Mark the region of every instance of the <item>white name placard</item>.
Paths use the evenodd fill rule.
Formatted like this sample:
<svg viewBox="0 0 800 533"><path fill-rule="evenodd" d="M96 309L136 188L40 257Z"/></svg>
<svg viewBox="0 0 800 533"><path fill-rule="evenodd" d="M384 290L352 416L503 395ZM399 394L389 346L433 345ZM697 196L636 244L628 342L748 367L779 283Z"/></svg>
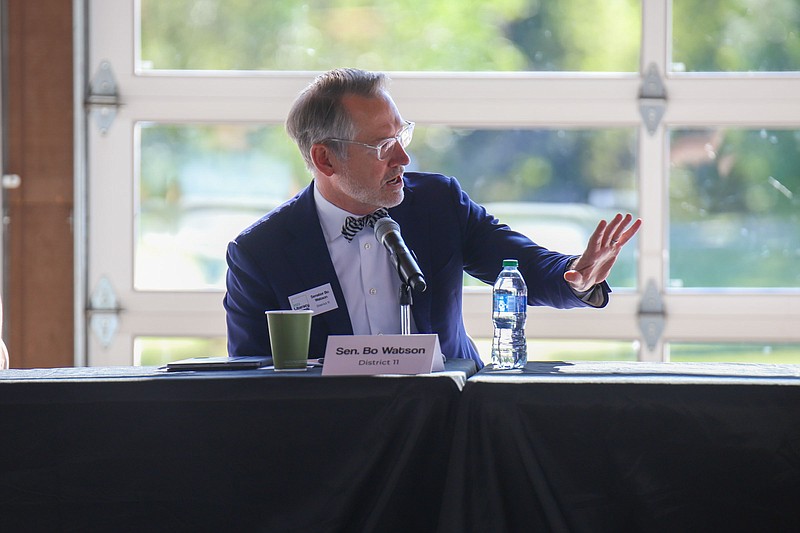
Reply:
<svg viewBox="0 0 800 533"><path fill-rule="evenodd" d="M437 334L414 334L412 335L332 335L328 337L322 374L329 375L415 374L428 373L445 369Z"/></svg>

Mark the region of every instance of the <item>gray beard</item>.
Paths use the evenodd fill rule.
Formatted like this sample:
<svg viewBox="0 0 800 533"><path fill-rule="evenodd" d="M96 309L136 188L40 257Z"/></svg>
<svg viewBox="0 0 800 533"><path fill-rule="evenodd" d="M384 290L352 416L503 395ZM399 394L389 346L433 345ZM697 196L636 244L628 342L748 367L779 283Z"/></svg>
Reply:
<svg viewBox="0 0 800 533"><path fill-rule="evenodd" d="M367 189L350 177L349 171L340 175L341 179L340 186L345 193L352 198L364 204L390 208L398 205L404 200L404 190L401 188L398 192L390 191Z"/></svg>

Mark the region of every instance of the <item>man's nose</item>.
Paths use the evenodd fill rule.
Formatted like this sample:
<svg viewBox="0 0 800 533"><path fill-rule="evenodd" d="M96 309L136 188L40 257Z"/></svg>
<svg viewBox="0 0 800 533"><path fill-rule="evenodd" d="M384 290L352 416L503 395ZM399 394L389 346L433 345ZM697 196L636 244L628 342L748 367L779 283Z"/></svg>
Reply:
<svg viewBox="0 0 800 533"><path fill-rule="evenodd" d="M402 165L404 166L410 164L410 157L407 152L405 148L400 144L402 143L396 142L392 150L391 158L391 162L395 165Z"/></svg>

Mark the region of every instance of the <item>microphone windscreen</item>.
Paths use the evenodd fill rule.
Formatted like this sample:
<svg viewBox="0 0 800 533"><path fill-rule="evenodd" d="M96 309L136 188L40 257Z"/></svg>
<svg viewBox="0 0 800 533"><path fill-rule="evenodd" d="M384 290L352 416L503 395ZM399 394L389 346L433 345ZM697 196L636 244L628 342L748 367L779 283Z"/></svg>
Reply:
<svg viewBox="0 0 800 533"><path fill-rule="evenodd" d="M382 243L385 236L389 233L393 231L400 233L400 228L398 223L389 217L385 217L380 219L375 222L374 227L375 235L377 240Z"/></svg>

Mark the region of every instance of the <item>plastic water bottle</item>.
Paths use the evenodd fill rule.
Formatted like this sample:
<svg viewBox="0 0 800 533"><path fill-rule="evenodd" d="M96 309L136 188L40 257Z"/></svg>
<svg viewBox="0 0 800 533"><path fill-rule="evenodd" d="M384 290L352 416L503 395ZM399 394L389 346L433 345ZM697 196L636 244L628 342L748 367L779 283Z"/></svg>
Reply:
<svg viewBox="0 0 800 533"><path fill-rule="evenodd" d="M514 259L504 259L503 268L493 286L493 315L494 331L492 349L492 361L494 369L524 368L527 362L527 353L525 329L527 306L527 288L524 280L518 269L518 261Z"/></svg>

